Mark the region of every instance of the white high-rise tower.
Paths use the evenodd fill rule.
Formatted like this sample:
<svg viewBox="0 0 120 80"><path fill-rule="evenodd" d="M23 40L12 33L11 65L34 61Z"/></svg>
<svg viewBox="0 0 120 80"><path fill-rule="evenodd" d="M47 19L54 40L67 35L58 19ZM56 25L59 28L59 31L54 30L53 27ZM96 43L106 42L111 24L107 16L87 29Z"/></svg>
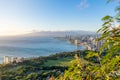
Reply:
<svg viewBox="0 0 120 80"><path fill-rule="evenodd" d="M4 64L6 64L10 63L10 59L9 56L4 56Z"/></svg>

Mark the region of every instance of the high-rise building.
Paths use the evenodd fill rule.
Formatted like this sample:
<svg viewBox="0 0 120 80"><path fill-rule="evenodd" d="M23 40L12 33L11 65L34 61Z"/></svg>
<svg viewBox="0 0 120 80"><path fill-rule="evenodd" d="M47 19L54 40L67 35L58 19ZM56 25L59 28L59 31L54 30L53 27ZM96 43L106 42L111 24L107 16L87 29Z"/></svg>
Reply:
<svg viewBox="0 0 120 80"><path fill-rule="evenodd" d="M74 44L77 45L78 45L78 40L74 40Z"/></svg>
<svg viewBox="0 0 120 80"><path fill-rule="evenodd" d="M4 64L6 64L10 63L10 59L9 56L4 56Z"/></svg>
<svg viewBox="0 0 120 80"><path fill-rule="evenodd" d="M80 40L75 39L74 42L74 43L76 46L81 43Z"/></svg>

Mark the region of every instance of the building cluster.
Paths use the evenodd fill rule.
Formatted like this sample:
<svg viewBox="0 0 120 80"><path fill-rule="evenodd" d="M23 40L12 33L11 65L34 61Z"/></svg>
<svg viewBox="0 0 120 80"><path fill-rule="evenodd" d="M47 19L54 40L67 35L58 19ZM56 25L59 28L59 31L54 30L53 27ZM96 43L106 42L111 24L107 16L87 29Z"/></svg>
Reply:
<svg viewBox="0 0 120 80"><path fill-rule="evenodd" d="M67 40L69 40L77 46L82 45L80 46L85 46L87 50L99 51L100 49L100 48L104 42L102 41L96 41L96 39L100 36L98 35L81 35L83 36L79 36L69 37L71 38Z"/></svg>
<svg viewBox="0 0 120 80"><path fill-rule="evenodd" d="M15 63L19 63L24 61L24 58L22 57L16 57L4 56L4 64Z"/></svg>

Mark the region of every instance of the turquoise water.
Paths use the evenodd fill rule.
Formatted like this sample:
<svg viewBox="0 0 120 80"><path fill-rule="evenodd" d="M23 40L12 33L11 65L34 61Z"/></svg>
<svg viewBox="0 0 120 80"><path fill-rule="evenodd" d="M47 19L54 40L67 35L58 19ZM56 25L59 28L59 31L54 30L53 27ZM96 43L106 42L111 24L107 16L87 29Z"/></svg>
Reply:
<svg viewBox="0 0 120 80"><path fill-rule="evenodd" d="M27 38L23 38L7 39L1 39L0 42L0 63L4 62L3 61L3 57L6 56L10 56L15 57L13 56L20 57L33 57L44 56L48 56L48 55L57 53L67 51L65 52L69 51L73 51L77 49L77 47L75 45L71 44L66 41L61 40L49 37L31 37ZM83 50L82 49L84 48L80 46L79 49Z"/></svg>

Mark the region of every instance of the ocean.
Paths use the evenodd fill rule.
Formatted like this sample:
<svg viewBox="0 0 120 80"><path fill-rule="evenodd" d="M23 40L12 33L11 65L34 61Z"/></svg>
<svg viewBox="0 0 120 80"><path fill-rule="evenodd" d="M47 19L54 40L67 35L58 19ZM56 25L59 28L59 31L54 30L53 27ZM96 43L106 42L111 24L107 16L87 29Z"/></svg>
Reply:
<svg viewBox="0 0 120 80"><path fill-rule="evenodd" d="M75 45L68 42L64 40L60 40L56 38L48 37L25 37L23 38L12 38L8 39L10 38L6 39L8 38L4 39L0 39L0 63L3 63L4 56L17 57L23 57L27 58L32 57L47 56L51 54L53 54L63 52L73 51L79 49L81 50L85 47L79 46L79 47L78 49Z"/></svg>

